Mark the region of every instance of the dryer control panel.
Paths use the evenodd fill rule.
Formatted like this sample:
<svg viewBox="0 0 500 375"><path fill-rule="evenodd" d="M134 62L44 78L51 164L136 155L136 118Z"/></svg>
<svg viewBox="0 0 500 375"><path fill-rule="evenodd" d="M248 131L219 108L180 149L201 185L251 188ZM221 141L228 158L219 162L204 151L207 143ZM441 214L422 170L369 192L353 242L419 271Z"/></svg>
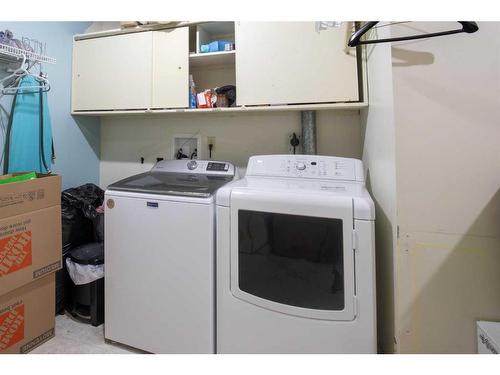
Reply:
<svg viewBox="0 0 500 375"><path fill-rule="evenodd" d="M315 179L334 180L355 181L364 182L362 161L356 159L314 155L266 155L262 156L254 156L249 159L246 176L256 176L308 178Z"/></svg>

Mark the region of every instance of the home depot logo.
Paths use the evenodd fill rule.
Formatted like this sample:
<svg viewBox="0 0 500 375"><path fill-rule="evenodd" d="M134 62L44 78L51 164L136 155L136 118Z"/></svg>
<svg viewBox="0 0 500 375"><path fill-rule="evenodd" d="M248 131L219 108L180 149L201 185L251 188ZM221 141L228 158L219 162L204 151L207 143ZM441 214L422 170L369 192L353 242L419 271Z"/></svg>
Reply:
<svg viewBox="0 0 500 375"><path fill-rule="evenodd" d="M0 353L15 344L24 339L24 304L20 304L11 308L7 311L0 315Z"/></svg>
<svg viewBox="0 0 500 375"><path fill-rule="evenodd" d="M1 239L0 240L0 277L29 266L32 264L32 248L31 231L25 231L25 232Z"/></svg>

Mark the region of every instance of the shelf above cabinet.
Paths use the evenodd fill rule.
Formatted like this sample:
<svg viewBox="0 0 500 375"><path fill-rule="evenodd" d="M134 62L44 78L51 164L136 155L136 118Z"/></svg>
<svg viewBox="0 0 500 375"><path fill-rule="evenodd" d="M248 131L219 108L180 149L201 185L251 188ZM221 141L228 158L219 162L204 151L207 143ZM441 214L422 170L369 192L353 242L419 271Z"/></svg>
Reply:
<svg viewBox="0 0 500 375"><path fill-rule="evenodd" d="M369 106L367 102L353 102L351 103L328 103L308 104L286 105L264 106L233 107L221 108L191 109L167 109L112 111L73 111L71 115L96 116L142 115L149 114L192 114L235 113L263 112L276 111L290 111L313 110L360 110Z"/></svg>
<svg viewBox="0 0 500 375"><path fill-rule="evenodd" d="M192 53L189 55L190 67L193 68L197 68L213 66L234 65L235 61L235 50L230 51L224 51L208 53Z"/></svg>

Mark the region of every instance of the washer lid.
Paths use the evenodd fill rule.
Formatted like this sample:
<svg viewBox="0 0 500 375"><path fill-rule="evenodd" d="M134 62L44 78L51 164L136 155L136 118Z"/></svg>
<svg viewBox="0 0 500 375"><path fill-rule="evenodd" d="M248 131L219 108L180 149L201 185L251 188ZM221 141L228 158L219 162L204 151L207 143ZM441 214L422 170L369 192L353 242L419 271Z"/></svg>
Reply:
<svg viewBox="0 0 500 375"><path fill-rule="evenodd" d="M170 195L187 196L205 198L209 197L215 193L220 187L233 179L233 176L223 175L184 173L175 173L151 171L129 177L112 184L108 188L108 190L115 191L123 191L155 194Z"/></svg>

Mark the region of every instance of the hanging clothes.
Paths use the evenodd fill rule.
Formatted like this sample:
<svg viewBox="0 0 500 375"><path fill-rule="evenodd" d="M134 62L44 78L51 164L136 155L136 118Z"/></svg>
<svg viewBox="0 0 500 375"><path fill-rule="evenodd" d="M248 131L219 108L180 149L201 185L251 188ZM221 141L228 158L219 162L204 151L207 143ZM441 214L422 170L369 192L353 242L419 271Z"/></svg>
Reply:
<svg viewBox="0 0 500 375"><path fill-rule="evenodd" d="M50 173L53 156L53 145L52 132L49 111L46 93L40 89L32 88L41 85L32 75L27 75L20 80L18 93L14 96L6 137L5 152L4 173L8 173L34 171L42 173Z"/></svg>

